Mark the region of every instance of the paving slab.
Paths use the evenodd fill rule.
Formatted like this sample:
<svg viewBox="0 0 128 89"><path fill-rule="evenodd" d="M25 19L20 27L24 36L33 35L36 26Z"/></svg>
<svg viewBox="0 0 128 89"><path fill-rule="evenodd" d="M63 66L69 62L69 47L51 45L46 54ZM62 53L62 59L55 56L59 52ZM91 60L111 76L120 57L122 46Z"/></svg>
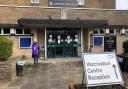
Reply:
<svg viewBox="0 0 128 89"><path fill-rule="evenodd" d="M76 62L70 59L68 60L62 60L62 61L57 59L53 60L49 59L51 60L48 61L39 62L41 63L37 66L39 67L34 67L32 62L33 61L29 62L29 67L27 64L27 67L25 71L27 71L25 75L20 78L21 79L14 82L9 85L10 89L16 88L21 89L68 89L68 84L73 81L74 81L74 77L75 75L75 79L78 83L81 79L80 79L82 75L82 74L79 73L82 71L82 61L78 59L77 58ZM78 79L77 77L78 74ZM72 64L73 63L75 64ZM30 70L27 70L28 69Z"/></svg>
<svg viewBox="0 0 128 89"><path fill-rule="evenodd" d="M25 71L28 71L23 74L25 75L21 77L20 76L18 80L10 84L9 83L9 88L7 89L68 89L69 85L69 83L73 82L80 83L81 83L83 75L83 67L82 67L83 65L82 60L78 60L78 59L76 60L72 59L74 60L68 59L70 60L65 60L63 59L62 61L57 59L56 61L56 59L54 60L50 59L50 61L46 61L40 62L41 63L37 66L39 67L34 67L32 62L29 62L31 63L25 66ZM127 73L123 73L123 75L126 85L128 85L128 77Z"/></svg>

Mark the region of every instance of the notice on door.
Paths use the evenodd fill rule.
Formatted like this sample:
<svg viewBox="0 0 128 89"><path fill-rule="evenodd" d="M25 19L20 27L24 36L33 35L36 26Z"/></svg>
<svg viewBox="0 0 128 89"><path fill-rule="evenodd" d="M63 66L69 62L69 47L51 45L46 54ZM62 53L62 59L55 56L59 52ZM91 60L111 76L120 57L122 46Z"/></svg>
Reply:
<svg viewBox="0 0 128 89"><path fill-rule="evenodd" d="M123 84L122 74L121 74L119 66L117 60L115 53L111 53L111 52L109 53L104 53L100 54L96 53L84 53L82 54L84 67L84 70L86 78L86 83L88 87L93 86L108 85L119 84Z"/></svg>

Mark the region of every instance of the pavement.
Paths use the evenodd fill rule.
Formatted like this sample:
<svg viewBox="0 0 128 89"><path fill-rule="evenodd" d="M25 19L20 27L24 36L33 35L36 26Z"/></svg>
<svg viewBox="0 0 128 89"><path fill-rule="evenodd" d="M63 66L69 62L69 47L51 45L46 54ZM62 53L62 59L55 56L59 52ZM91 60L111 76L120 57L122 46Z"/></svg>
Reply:
<svg viewBox="0 0 128 89"><path fill-rule="evenodd" d="M43 61L45 60L40 59L38 67L34 67L33 62L33 60L27 60L27 64L25 66L24 71L24 75L17 78L17 80L13 81L10 83L8 83L6 88L5 87L1 88L0 86L0 89L67 89L69 88L69 83L80 83L82 82L83 72L83 67L82 60L79 58L71 58L65 59L61 58L59 59L50 59ZM126 84L127 86L128 84L128 75L127 73L123 73L124 80ZM96 88L99 89L121 89L119 88Z"/></svg>
<svg viewBox="0 0 128 89"><path fill-rule="evenodd" d="M81 83L82 79L83 71L82 66L82 62L80 58L78 59L79 58L74 59L70 59L70 58L66 60L62 58L63 59L49 59L48 61L44 61L40 62L41 63L37 66L39 67L34 67L33 63L31 62L33 61L28 62L28 63L25 67L25 71L24 76L18 78L18 80L11 83L8 87L10 87L7 89L68 89L70 81L71 82L76 82Z"/></svg>

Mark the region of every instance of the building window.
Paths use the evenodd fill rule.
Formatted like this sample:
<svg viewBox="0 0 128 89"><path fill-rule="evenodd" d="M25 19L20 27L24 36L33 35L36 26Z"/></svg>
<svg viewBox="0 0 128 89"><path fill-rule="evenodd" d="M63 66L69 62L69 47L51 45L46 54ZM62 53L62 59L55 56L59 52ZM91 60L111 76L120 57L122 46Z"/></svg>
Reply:
<svg viewBox="0 0 128 89"><path fill-rule="evenodd" d="M31 3L39 3L39 0L31 0Z"/></svg>
<svg viewBox="0 0 128 89"><path fill-rule="evenodd" d="M31 34L31 30L29 29L16 29L16 34L19 35L30 35Z"/></svg>
<svg viewBox="0 0 128 89"><path fill-rule="evenodd" d="M16 29L16 34L23 34L23 29Z"/></svg>
<svg viewBox="0 0 128 89"><path fill-rule="evenodd" d="M30 37L19 37L19 44L20 48L31 48L32 40L32 38Z"/></svg>
<svg viewBox="0 0 128 89"><path fill-rule="evenodd" d="M103 46L104 41L104 37L102 36L93 36L93 46Z"/></svg>
<svg viewBox="0 0 128 89"><path fill-rule="evenodd" d="M93 34L99 34L99 29L94 29L93 32Z"/></svg>
<svg viewBox="0 0 128 89"><path fill-rule="evenodd" d="M24 34L31 34L31 33L30 29L24 29Z"/></svg>
<svg viewBox="0 0 128 89"><path fill-rule="evenodd" d="M125 29L125 34L128 35L128 29Z"/></svg>
<svg viewBox="0 0 128 89"><path fill-rule="evenodd" d="M100 29L100 34L104 34L105 33L105 29Z"/></svg>
<svg viewBox="0 0 128 89"><path fill-rule="evenodd" d="M8 34L6 35L10 34L10 29L8 28L4 29L3 30L3 34Z"/></svg>
<svg viewBox="0 0 128 89"><path fill-rule="evenodd" d="M116 29L109 29L109 34L116 34Z"/></svg>
<svg viewBox="0 0 128 89"><path fill-rule="evenodd" d="M121 30L119 29L121 28L115 28L114 30L116 35L119 35Z"/></svg>
<svg viewBox="0 0 128 89"><path fill-rule="evenodd" d="M93 34L104 34L105 33L105 29L97 29L97 28L93 30Z"/></svg>

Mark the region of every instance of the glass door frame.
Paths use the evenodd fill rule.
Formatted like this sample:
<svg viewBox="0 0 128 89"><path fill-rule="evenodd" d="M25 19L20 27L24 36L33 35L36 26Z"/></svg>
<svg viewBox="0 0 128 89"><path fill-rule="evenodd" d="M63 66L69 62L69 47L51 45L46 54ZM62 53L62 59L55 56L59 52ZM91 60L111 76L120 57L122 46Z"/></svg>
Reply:
<svg viewBox="0 0 128 89"><path fill-rule="evenodd" d="M82 28L77 28L78 30L76 32L80 33L78 35L79 36L79 39L80 41L79 44L81 44L80 47L79 47L80 53L78 54L78 50L77 50L77 55L79 56L79 54L81 54L82 51L83 43L82 39L83 39L83 35L82 34L83 34ZM48 42L47 42L48 37L47 37L47 34L48 34L48 29L45 28L45 59L47 59L47 56L48 56L47 50L48 51ZM63 54L62 57L66 57L67 55L65 55L64 50L65 48L63 48ZM69 30L74 28L69 28L67 30L69 29ZM55 56L55 59L57 56ZM76 30L75 28L74 30ZM78 47L77 48L78 49ZM62 28L61 28L62 29ZM62 30L63 31L63 30ZM82 44L81 43L82 43ZM53 57L54 58L54 57Z"/></svg>

